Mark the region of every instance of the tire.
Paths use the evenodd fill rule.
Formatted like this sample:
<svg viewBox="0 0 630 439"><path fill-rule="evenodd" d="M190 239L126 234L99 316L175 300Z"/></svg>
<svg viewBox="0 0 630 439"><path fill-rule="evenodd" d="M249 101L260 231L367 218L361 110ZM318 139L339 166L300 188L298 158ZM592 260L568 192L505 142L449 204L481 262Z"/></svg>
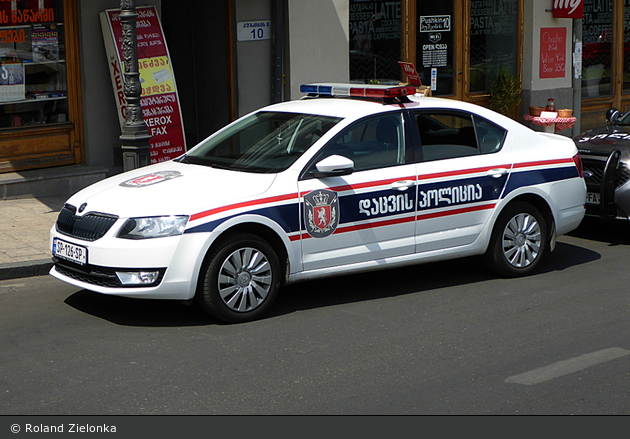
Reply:
<svg viewBox="0 0 630 439"><path fill-rule="evenodd" d="M255 320L265 314L274 302L280 286L281 272L279 259L273 248L264 240L255 235L242 233L229 237L220 243L209 255L202 268L197 299L203 310L211 316L221 321L229 323L240 323Z"/></svg>
<svg viewBox="0 0 630 439"><path fill-rule="evenodd" d="M489 268L501 275L507 277L518 277L528 275L536 268L547 252L548 244L548 232L545 219L537 208L527 202L514 202L506 207L504 211L500 214L495 224L489 246L485 255L485 261Z"/></svg>

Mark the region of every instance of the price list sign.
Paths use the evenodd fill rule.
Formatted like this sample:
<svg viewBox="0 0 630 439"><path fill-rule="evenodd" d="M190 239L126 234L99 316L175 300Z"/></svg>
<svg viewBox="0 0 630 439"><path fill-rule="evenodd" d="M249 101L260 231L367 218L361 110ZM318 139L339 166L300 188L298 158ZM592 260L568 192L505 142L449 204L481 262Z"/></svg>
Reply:
<svg viewBox="0 0 630 439"><path fill-rule="evenodd" d="M140 79L142 86L141 104L144 118L151 136L151 162L156 163L166 161L177 157L186 151L185 140L179 100L166 42L156 10L154 6L136 7L137 18L138 63ZM108 10L100 14L111 76L121 125L125 122L125 104L122 73L124 61L122 43L122 25L119 18L120 10Z"/></svg>
<svg viewBox="0 0 630 439"><path fill-rule="evenodd" d="M564 78L566 71L566 39L567 29L563 27L561 28L541 28L540 51L540 67L539 74L540 78Z"/></svg>

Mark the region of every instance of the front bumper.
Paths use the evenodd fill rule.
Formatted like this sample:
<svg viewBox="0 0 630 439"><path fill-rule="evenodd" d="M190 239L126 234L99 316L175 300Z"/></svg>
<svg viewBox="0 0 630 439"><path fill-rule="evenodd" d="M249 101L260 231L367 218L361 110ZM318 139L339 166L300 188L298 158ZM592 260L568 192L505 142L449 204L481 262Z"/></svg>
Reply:
<svg viewBox="0 0 630 439"><path fill-rule="evenodd" d="M49 273L56 278L84 289L104 294L155 299L189 300L194 297L199 271L210 241L210 234L200 233L170 237L141 240L130 240L115 238L111 232L102 238L92 242L77 239L59 233L53 225L50 234L50 249L55 238L88 248L87 263L83 265L70 261L53 257L54 266ZM141 272L149 272L157 271L159 275L150 285L126 285L122 282L118 273Z"/></svg>

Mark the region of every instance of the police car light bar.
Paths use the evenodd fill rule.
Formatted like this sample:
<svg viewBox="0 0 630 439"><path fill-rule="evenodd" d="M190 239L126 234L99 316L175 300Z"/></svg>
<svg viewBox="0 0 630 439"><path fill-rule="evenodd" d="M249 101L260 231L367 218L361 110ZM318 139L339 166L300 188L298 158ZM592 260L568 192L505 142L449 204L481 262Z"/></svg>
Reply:
<svg viewBox="0 0 630 439"><path fill-rule="evenodd" d="M416 86L398 86L378 85L330 83L317 83L315 84L302 84L299 91L312 95L327 96L346 96L355 97L378 98L392 98L403 97L416 94Z"/></svg>

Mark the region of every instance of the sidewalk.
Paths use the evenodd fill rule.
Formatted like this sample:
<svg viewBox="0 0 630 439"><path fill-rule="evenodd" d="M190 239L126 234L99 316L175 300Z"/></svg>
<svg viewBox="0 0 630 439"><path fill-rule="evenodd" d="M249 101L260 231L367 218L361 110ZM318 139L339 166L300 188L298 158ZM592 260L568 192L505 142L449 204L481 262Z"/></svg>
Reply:
<svg viewBox="0 0 630 439"><path fill-rule="evenodd" d="M47 274L52 264L49 243L49 231L56 221L59 212L68 197L47 197L45 198L30 198L6 200L0 200L0 280L43 275Z"/></svg>

